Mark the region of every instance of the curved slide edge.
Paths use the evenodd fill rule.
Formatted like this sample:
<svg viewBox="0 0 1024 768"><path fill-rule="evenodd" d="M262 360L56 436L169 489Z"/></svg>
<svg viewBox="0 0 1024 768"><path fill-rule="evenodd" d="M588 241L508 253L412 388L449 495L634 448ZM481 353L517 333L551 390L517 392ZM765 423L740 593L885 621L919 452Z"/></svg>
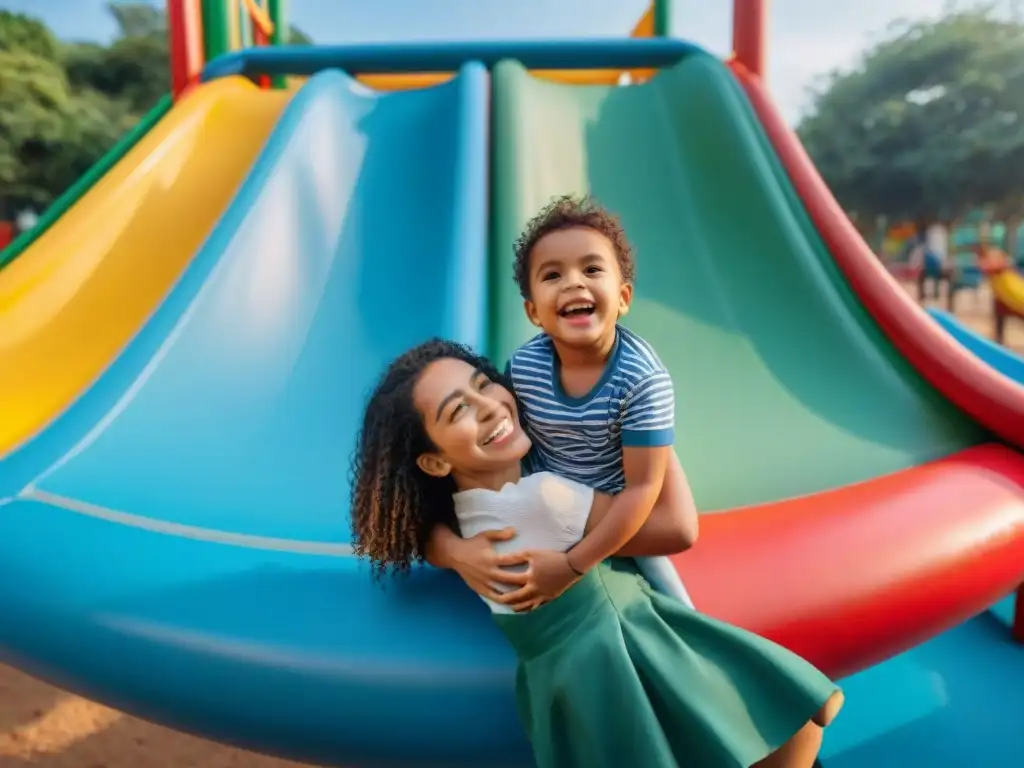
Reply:
<svg viewBox="0 0 1024 768"><path fill-rule="evenodd" d="M712 615L759 633L797 652L834 677L843 677L895 656L985 610L1024 580L1024 457L1003 446L992 444L975 447L936 461L876 479L804 497L703 516L700 546L673 559L697 606Z"/></svg>
<svg viewBox="0 0 1024 768"><path fill-rule="evenodd" d="M239 77L199 88L182 101L22 256L0 272L0 368L8 373L0 378L0 468L0 498L9 495L71 447L94 422L84 424L74 433L66 427L47 433L102 374L173 287L236 192L290 96L280 92L264 92Z"/></svg>
<svg viewBox="0 0 1024 768"><path fill-rule="evenodd" d="M994 372L937 328L919 306L903 291L859 235L817 171L799 140L785 122L762 85L735 61L730 66L746 94L806 209L832 253L837 264L868 311L891 341L931 385L987 429L1019 447L1024 447L1024 388Z"/></svg>
<svg viewBox="0 0 1024 768"><path fill-rule="evenodd" d="M967 326L954 316L942 310L929 308L927 312L948 334L973 355L997 372L1019 384L1024 384L1024 358L1011 350L989 339Z"/></svg>
<svg viewBox="0 0 1024 768"><path fill-rule="evenodd" d="M0 645L6 659L41 678L142 717L215 739L322 764L366 765L528 765L529 755L510 693L514 660L478 599L459 588L453 575L423 570L383 591L348 546L346 472L366 390L386 359L435 334L482 346L485 337L488 80L484 67L469 64L452 83L427 90L375 95L339 72L320 73L296 96L236 199L162 307L93 389L127 392L104 418L84 396L75 408L101 424L66 457L4 508L0 520ZM470 723L468 731L453 738L453 721Z"/></svg>

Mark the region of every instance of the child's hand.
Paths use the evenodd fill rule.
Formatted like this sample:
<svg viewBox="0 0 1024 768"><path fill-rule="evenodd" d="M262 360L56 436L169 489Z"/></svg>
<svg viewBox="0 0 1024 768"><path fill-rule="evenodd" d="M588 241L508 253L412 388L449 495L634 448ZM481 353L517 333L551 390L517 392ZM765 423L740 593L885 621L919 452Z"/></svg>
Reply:
<svg viewBox="0 0 1024 768"><path fill-rule="evenodd" d="M529 563L529 568L525 573L526 581L522 589L501 596L499 602L509 606L517 612L533 610L543 604L558 597L577 581L580 577L569 564L567 553L553 550L532 550L514 554L524 557Z"/></svg>
<svg viewBox="0 0 1024 768"><path fill-rule="evenodd" d="M501 602L503 593L494 588L495 583L508 585L514 587L521 587L527 583L527 572L514 573L503 569L508 566L524 564L528 562L527 556L520 553L499 555L493 548L493 542L512 540L516 534L515 528L508 527L500 530L490 530L482 532L468 539L461 540L451 553L451 566L469 587L480 596L496 602Z"/></svg>

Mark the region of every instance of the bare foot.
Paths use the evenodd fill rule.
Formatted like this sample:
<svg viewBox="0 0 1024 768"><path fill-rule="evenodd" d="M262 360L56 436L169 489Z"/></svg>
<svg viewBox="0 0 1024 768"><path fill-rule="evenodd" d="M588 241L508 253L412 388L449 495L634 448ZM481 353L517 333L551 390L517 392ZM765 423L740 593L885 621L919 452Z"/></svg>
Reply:
<svg viewBox="0 0 1024 768"><path fill-rule="evenodd" d="M820 727L827 727L835 718L844 705L845 699L843 692L840 690L834 693L826 702L820 710L812 717L812 721Z"/></svg>

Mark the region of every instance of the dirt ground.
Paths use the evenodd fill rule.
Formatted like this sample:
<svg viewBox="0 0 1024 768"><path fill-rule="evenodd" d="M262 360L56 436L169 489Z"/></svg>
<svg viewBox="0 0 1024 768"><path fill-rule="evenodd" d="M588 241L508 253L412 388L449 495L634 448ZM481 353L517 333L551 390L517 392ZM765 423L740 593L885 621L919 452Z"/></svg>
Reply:
<svg viewBox="0 0 1024 768"><path fill-rule="evenodd" d="M173 768L299 768L301 764L268 758L188 736L147 723L50 687L9 668L0 666L0 768ZM975 292L965 292L957 298L957 314L979 332L992 336L991 297L986 286ZM1010 322L1007 327L1008 345L1024 354L1024 323ZM908 293L916 297L916 288L907 284Z"/></svg>
<svg viewBox="0 0 1024 768"><path fill-rule="evenodd" d="M269 758L184 735L128 716L78 697L66 694L7 667L0 666L0 768L302 768L302 764Z"/></svg>

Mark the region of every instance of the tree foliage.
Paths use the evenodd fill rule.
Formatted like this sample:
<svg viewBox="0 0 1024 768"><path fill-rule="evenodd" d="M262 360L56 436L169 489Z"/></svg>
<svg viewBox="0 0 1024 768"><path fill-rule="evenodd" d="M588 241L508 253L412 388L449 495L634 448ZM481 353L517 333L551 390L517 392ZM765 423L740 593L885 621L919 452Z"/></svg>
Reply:
<svg viewBox="0 0 1024 768"><path fill-rule="evenodd" d="M287 39L288 44L299 45L308 45L313 43L312 38L302 30L294 25L289 26L288 41Z"/></svg>
<svg viewBox="0 0 1024 768"><path fill-rule="evenodd" d="M41 22L25 15L0 10L0 51L19 51L52 61L57 59L58 43L48 28Z"/></svg>
<svg viewBox="0 0 1024 768"><path fill-rule="evenodd" d="M122 34L108 47L91 44L60 44L44 24L28 16L0 11L0 219L27 205L43 208L84 173L170 88L165 18L159 10L144 3L118 3L110 8Z"/></svg>
<svg viewBox="0 0 1024 768"><path fill-rule="evenodd" d="M1024 51L1024 26L1018 20L1001 18L989 7L950 13L937 21L899 24L863 55L858 65L849 71L831 73L812 93L812 108L797 129L803 142L840 201L849 209L864 215L929 216L952 218L979 205L1004 205L1021 197L1024 185Z"/></svg>
<svg viewBox="0 0 1024 768"><path fill-rule="evenodd" d="M90 90L73 88L61 64L58 44L44 25L24 15L0 12L0 189L3 197L0 207L12 209L27 205L44 206L83 172L113 143L130 124L132 117L124 106Z"/></svg>
<svg viewBox="0 0 1024 768"><path fill-rule="evenodd" d="M130 38L135 37L157 37L166 39L167 31L167 18L162 6L157 6L142 2L111 2L108 7L119 27L122 37Z"/></svg>
<svg viewBox="0 0 1024 768"><path fill-rule="evenodd" d="M60 43L43 23L26 15L0 11L0 220L9 217L23 206L45 207L106 153L126 131L170 89L167 21L163 2L111 2L108 7L120 31L112 44ZM290 42L300 44L312 42L301 30L290 27Z"/></svg>

